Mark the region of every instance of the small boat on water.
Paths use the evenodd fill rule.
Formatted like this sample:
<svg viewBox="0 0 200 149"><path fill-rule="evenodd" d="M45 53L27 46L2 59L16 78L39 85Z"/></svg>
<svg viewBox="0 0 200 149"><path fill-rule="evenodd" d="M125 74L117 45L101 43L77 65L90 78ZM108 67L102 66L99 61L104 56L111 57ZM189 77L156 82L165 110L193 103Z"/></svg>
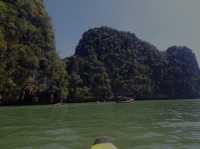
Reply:
<svg viewBox="0 0 200 149"><path fill-rule="evenodd" d="M120 101L116 101L116 103L132 103L136 100L132 99L129 99L131 100Z"/></svg>
<svg viewBox="0 0 200 149"><path fill-rule="evenodd" d="M135 99L134 98L124 97L123 97L120 96L115 98L116 100L115 99L116 103L131 103L135 101Z"/></svg>
<svg viewBox="0 0 200 149"><path fill-rule="evenodd" d="M89 149L119 149L112 143L111 142L108 138L102 137L101 138L97 138L94 143L94 145L91 145L93 146Z"/></svg>

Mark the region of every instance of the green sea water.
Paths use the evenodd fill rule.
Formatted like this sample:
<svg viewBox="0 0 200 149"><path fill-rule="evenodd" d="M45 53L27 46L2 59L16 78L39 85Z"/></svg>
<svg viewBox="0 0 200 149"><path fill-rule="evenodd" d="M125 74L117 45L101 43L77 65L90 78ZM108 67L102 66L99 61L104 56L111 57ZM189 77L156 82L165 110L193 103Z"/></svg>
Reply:
<svg viewBox="0 0 200 149"><path fill-rule="evenodd" d="M200 100L167 100L165 101L139 101L129 104L117 104L113 103L107 104L78 104L62 105L40 106L14 107L0 107L0 149L88 149L96 137L101 136L108 136L112 138L114 143L121 149L200 149Z"/></svg>

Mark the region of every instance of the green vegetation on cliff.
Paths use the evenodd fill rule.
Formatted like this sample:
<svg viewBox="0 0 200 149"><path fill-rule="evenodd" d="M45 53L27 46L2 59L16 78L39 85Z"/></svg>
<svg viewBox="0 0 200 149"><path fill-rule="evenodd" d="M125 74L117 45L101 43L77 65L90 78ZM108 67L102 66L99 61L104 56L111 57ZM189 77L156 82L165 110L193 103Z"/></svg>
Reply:
<svg viewBox="0 0 200 149"><path fill-rule="evenodd" d="M90 97L95 100L102 99L110 100L117 96L134 97L139 99L144 98L195 98L200 97L200 71L195 56L192 52L192 50L186 47L177 47L175 46L170 48L164 52L159 51L156 47L138 38L133 33L119 31L106 27L102 27L98 28L95 28L85 32L76 49L75 55L70 58L66 59L67 69L70 75L69 87L69 95L70 99L78 100Z"/></svg>
<svg viewBox="0 0 200 149"><path fill-rule="evenodd" d="M68 58L63 61L57 56L54 43L54 35L49 18L44 8L42 0L0 0L0 104L27 104L67 102L78 102L104 100L115 100L118 96L127 97L133 97L139 99L144 99L151 98L155 99L168 98L200 98L200 70L194 54L191 49L184 47L179 47L175 46L161 52L154 46L136 37L136 35L128 32L119 31L108 27L102 27L91 29L84 33L77 47L74 55Z"/></svg>
<svg viewBox="0 0 200 149"><path fill-rule="evenodd" d="M56 54L55 50L54 41L54 34L47 14L44 9L43 2L42 0L0 0L0 72L0 103L5 104L21 104L44 103L53 103L63 99L68 95L67 80L67 75L64 64L59 58Z"/></svg>

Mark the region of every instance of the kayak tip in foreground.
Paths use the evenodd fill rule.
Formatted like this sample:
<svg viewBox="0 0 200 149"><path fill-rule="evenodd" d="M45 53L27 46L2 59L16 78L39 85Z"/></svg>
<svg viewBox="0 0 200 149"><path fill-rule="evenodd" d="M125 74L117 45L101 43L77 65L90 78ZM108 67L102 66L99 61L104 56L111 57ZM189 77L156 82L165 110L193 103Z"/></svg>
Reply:
<svg viewBox="0 0 200 149"><path fill-rule="evenodd" d="M119 149L110 141L112 140L108 137L100 137L96 139L94 143L90 149Z"/></svg>

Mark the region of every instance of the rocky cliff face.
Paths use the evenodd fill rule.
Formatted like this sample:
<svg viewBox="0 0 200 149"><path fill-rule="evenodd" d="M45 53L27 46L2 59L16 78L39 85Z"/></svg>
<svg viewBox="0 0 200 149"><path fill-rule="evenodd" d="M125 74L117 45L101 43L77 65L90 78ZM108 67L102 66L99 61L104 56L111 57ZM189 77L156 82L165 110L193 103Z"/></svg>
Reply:
<svg viewBox="0 0 200 149"><path fill-rule="evenodd" d="M200 70L192 50L186 47L172 47L163 52L159 51L155 46L138 38L135 34L121 31L106 27L94 28L84 33L75 51L74 56L65 59L66 66L59 58L56 53L54 42L54 36L49 18L44 8L42 0L0 0L0 104L19 104L50 103L63 102L67 97L73 102L77 101L94 100L111 100L117 96L134 97L139 99L144 98L195 98L200 97ZM68 85L68 77L69 79L69 88ZM67 75L68 70L69 78Z"/></svg>
<svg viewBox="0 0 200 149"><path fill-rule="evenodd" d="M171 97L176 98L195 98L199 97L200 82L199 75L200 77L200 72L198 64L195 56L191 49L190 49L186 47L179 47L175 46L167 49L166 54L167 60L168 62L166 68L166 72L165 77L162 84L166 86L166 94Z"/></svg>
<svg viewBox="0 0 200 149"><path fill-rule="evenodd" d="M60 60L55 52L54 40L54 36L49 18L44 8L42 0L0 0L0 70L0 102L4 104L21 103L35 103L39 102L46 103L56 102L61 96L66 96L67 94L66 72L64 68L64 64Z"/></svg>
<svg viewBox="0 0 200 149"><path fill-rule="evenodd" d="M186 47L172 47L164 52L159 51L156 47L147 42L143 41L135 36L135 34L119 31L106 27L101 27L92 29L84 33L76 49L74 56L66 60L68 70L70 75L70 97L76 99L86 97L93 97L96 99L109 99L114 96L125 96L139 98L190 98L199 97L200 93L199 88L200 84L199 69L195 56L192 52L192 50Z"/></svg>

